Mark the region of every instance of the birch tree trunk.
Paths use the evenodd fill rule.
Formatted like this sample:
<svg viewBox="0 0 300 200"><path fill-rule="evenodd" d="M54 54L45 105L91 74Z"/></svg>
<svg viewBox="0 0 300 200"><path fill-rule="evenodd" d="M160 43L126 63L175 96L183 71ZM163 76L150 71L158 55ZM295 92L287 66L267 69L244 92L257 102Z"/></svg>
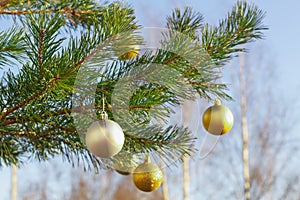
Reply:
<svg viewBox="0 0 300 200"><path fill-rule="evenodd" d="M12 165L11 172L11 200L17 200L17 167L16 165Z"/></svg>
<svg viewBox="0 0 300 200"><path fill-rule="evenodd" d="M169 200L169 196L168 187L167 178L166 169L165 166L162 170L164 178L162 185L162 188L163 200Z"/></svg>
<svg viewBox="0 0 300 200"><path fill-rule="evenodd" d="M250 200L250 186L251 188L250 182L249 161L248 142L248 138L247 115L246 111L247 103L246 91L245 82L246 84L245 76L245 72L244 67L245 69L245 64L244 57L242 53L239 54L240 66L240 80L241 100L241 114L242 120L241 118L242 134L242 151L243 169L244 187L243 185L244 195L244 199L246 200Z"/></svg>
<svg viewBox="0 0 300 200"><path fill-rule="evenodd" d="M186 157L184 157L183 160L183 192L184 200L190 200L189 193L190 176L189 169L189 159Z"/></svg>
<svg viewBox="0 0 300 200"><path fill-rule="evenodd" d="M183 161L182 165L183 169L183 200L190 200L190 175L189 158L185 157L183 157ZM192 114L194 107L194 102L190 101L185 101L182 106L182 111L183 111L182 115L183 119L183 125L186 127L190 127L191 120Z"/></svg>

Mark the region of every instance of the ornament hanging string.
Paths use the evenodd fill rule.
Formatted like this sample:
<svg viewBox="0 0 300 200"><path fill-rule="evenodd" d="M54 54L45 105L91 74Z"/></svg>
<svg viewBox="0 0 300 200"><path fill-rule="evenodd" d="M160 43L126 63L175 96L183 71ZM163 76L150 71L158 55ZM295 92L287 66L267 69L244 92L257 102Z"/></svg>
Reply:
<svg viewBox="0 0 300 200"><path fill-rule="evenodd" d="M108 119L108 116L105 110L105 99L104 92L102 92L102 107L102 111L100 115L101 120L104 120L105 126L106 126L105 120ZM103 85L102 87L102 91L103 91Z"/></svg>
<svg viewBox="0 0 300 200"><path fill-rule="evenodd" d="M105 100L103 92L102 95L102 111L105 112Z"/></svg>

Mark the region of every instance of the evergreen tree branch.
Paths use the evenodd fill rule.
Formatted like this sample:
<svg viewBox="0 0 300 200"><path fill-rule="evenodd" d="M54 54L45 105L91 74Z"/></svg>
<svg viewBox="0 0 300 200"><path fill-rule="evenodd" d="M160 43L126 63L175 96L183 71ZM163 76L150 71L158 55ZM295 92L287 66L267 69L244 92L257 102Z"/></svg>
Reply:
<svg viewBox="0 0 300 200"><path fill-rule="evenodd" d="M167 17L167 28L174 31L184 34L192 38L192 39L196 39L197 37L197 33L202 25L203 21L203 17L200 13L196 12L193 11L191 7L186 7L182 13L180 9L176 8L173 12L172 15Z"/></svg>
<svg viewBox="0 0 300 200"><path fill-rule="evenodd" d="M23 39L23 30L19 28L15 27L14 27L5 32L0 32L0 66L3 65L7 64L5 65L13 64L13 60L12 59L19 61L23 58L24 58L25 48L25 47Z"/></svg>
<svg viewBox="0 0 300 200"><path fill-rule="evenodd" d="M26 20L22 20L23 24L28 32L25 38L28 48L26 52L31 62L27 62L21 69L19 74L15 75L11 73L7 73L3 82L1 82L1 109L0 138L7 137L14 140L14 145L5 146L6 155L0 156L4 163L21 163L29 158L36 158L39 160L47 159L56 154L61 154L69 161L73 163L73 159L78 160L80 157L89 168L91 163L95 167L104 166L93 156L87 152L86 148L82 143L72 125L72 118L70 115L72 90L78 69L83 63L93 56L96 51L100 51L105 40L112 37L122 31L131 30L135 23L131 13L131 9L122 9L115 4L108 8L103 20L92 28L89 28L77 39L70 38L68 47L62 48L61 45L65 38L58 39L59 30L63 27L64 22L58 14L50 16L44 13L36 16L30 15L26 16ZM116 19L120 28L116 28ZM73 142L78 142L79 146L74 145ZM15 133L23 137L11 135ZM21 155L29 155L27 158ZM111 18L114 13L118 14Z"/></svg>
<svg viewBox="0 0 300 200"><path fill-rule="evenodd" d="M150 153L162 156L166 160L173 160L192 153L195 149L192 145L195 140L187 129L176 126L167 126L172 111L172 106L180 104L183 100L194 98L196 91L202 98L220 97L224 99L231 99L225 92L226 84L216 83L220 76L220 66L215 66L229 60L234 53L241 50L240 45L262 37L261 31L265 28L260 24L263 17L261 11L240 1L226 19L220 22L219 27L215 28L202 24L203 16L187 8L182 12L177 8L167 20L167 27L171 30L163 34L162 49L142 53L134 59L122 61L116 59L130 45L141 44L142 39L138 38L133 30L137 29L133 9L116 3L105 6L96 4L93 0L84 1L74 0L57 1L53 0L41 1L10 1L0 2L0 12L19 15L24 29L20 29L20 39L14 41L24 41L26 57L18 74L5 73L0 83L1 92L0 101L0 139L0 165L21 162L32 158L44 160L58 154L73 164L77 161L97 168L105 166L102 159L97 159L88 152L82 138L84 134L78 134L71 112L96 110L96 116L102 109L101 100L104 94L107 100L105 109L111 118L120 124L126 136L125 143L122 151L136 153ZM89 90L94 83L96 88L94 104L89 106L89 97L76 95L75 88L82 91ZM86 68L86 73L102 72L88 78L98 80L89 84L85 83L86 79L74 86L75 81ZM74 27L78 25L82 27L72 30L78 37L62 34L61 30L68 26ZM120 84L125 87L119 93L121 103L112 102L113 94ZM126 88L127 84L136 88L130 95ZM154 125L155 119L164 125ZM78 97L78 106L72 99ZM5 31L3 38L7 37L9 32ZM196 34L202 32L201 40ZM13 13L20 10L25 13ZM106 60L115 60L106 64Z"/></svg>
<svg viewBox="0 0 300 200"><path fill-rule="evenodd" d="M252 4L249 4L245 1L238 1L226 18L219 23L218 27L214 27L207 24L202 27L202 37L201 39L203 46L207 51L211 57L218 64L222 65L227 62L231 59L233 53L247 50L239 46L248 43L254 40L263 38L263 34L262 31L267 29L262 23L265 16L265 13L256 6Z"/></svg>
<svg viewBox="0 0 300 200"><path fill-rule="evenodd" d="M37 99L44 94L49 91L58 80L54 77L49 76L48 80L45 80L47 76L43 74L43 70L53 66L47 66L47 61L51 61L51 59L58 50L62 40L55 41L57 34L58 29L63 26L62 20L59 20L58 16L52 18L49 22L49 26L45 26L44 22L47 22L45 16L38 22L32 15L27 22L23 22L29 26L30 34L26 34L26 41L28 45L29 49L27 51L28 56L33 64L32 68L37 67L39 72L38 77L47 82L39 89L38 89L27 97L22 99L21 101L15 104L0 115L0 120L2 120L7 116L13 112L23 107L32 101ZM23 80L22 79L19 74L19 81ZM25 86L21 85L20 89ZM32 40L32 35L33 37L33 43ZM26 70L26 68L23 69ZM22 84L22 82L19 83Z"/></svg>
<svg viewBox="0 0 300 200"><path fill-rule="evenodd" d="M73 49L78 52L80 49L80 55L84 53L83 49L86 49L86 55L81 55L76 58L77 62L73 63L72 62L72 66L66 65L60 65L68 67L65 72L61 73L57 77L57 73L51 73L51 72L56 69L52 67L53 65L46 61L44 66L40 66L42 63L42 57L47 61L53 62L52 57L53 59L60 45L64 39L54 40L57 36L57 32L62 25L63 25L63 21L59 17L59 15L55 15L49 22L48 27L42 27L47 24L46 19L46 14L39 22L31 15L28 22L22 22L28 26L29 26L30 34L27 34L27 42L28 46L34 48L28 52L28 56L31 60L34 66L39 66L39 71L42 72L42 67L47 67L50 74L47 76L49 77L46 83L43 83L44 86L40 89L35 89L34 93L25 99L10 108L5 112L0 115L0 119L3 119L11 113L29 103L33 100L37 99L51 90L55 87L55 85L65 78L69 78L70 75L76 73L76 70L87 60L104 47L104 45L96 46L111 35L106 35L104 39L99 33L103 33L102 28L98 29L98 34L96 33L91 37L89 33L82 37L81 42L82 43L78 45L84 44L84 46L79 47L74 43L69 43L74 46L65 51L67 56L74 54ZM43 43L44 38L40 36L46 34L44 33L48 34L47 44ZM104 27L110 31L108 26L112 26L107 20L102 24L108 24ZM43 79L46 77L41 74L37 75ZM35 43L32 42L31 36L33 35ZM112 16L108 15L106 16L109 18ZM41 50L45 50L45 52L41 52ZM68 61L71 59L67 57ZM116 29L114 34L117 33ZM93 41L92 43L89 41ZM90 53L90 49L92 49ZM47 47L46 49L45 44Z"/></svg>
<svg viewBox="0 0 300 200"><path fill-rule="evenodd" d="M185 84L191 85L200 96L207 99L216 98L227 100L233 99L224 91L227 89L226 85L217 83L221 75L222 70L220 66L216 66L216 61L207 52L203 47L202 43L199 39L198 33L200 32L203 26L202 22L203 16L199 13L193 12L191 8L186 8L181 12L180 10L176 9L171 16L167 18L167 26L169 29L168 33L164 33L164 39L163 43L166 49L169 53L177 55L171 60L170 67L175 66L178 71L183 74L183 79L185 80Z"/></svg>
<svg viewBox="0 0 300 200"><path fill-rule="evenodd" d="M191 155L195 150L192 144L196 138L192 138L188 129L180 127L174 127L170 126L166 128L164 128L157 126L151 126L146 128L137 128L136 132L132 133L126 133L126 139L123 151L126 151L138 153L154 153L159 154L165 158L163 159L170 160L175 159L175 161L184 156Z"/></svg>
<svg viewBox="0 0 300 200"><path fill-rule="evenodd" d="M133 9L128 9L125 5L115 2L108 5L105 3L101 5L93 0L87 0L83 1L79 0L66 0L62 1L52 0L38 0L34 1L22 0L16 1L12 0L8 0L0 5L0 16L6 16L10 15L15 16L19 16L21 17L34 14L60 14L60 16L68 21L70 27L81 25L87 27L93 25L95 25L104 19L105 15L109 15L113 14L117 10L119 10L118 15L121 16L123 21L127 20L131 21L130 18L133 13ZM132 23L132 28L136 27L136 25Z"/></svg>
<svg viewBox="0 0 300 200"><path fill-rule="evenodd" d="M53 79L48 82L47 86L44 87L40 90L34 94L30 96L26 99L25 99L21 102L20 102L14 106L8 109L0 115L0 120L2 120L10 114L19 109L23 107L34 100L38 99L38 98L46 92L48 91L47 88L51 88L55 83L55 79Z"/></svg>

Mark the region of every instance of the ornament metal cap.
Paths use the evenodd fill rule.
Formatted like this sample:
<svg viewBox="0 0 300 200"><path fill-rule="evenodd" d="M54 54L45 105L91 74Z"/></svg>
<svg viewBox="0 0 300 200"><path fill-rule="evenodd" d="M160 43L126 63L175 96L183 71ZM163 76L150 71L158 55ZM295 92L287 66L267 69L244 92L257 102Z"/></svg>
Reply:
<svg viewBox="0 0 300 200"><path fill-rule="evenodd" d="M100 114L100 120L107 120L108 118L108 114L104 111L103 110Z"/></svg>
<svg viewBox="0 0 300 200"><path fill-rule="evenodd" d="M221 101L219 99L215 99L214 101L214 105L221 105Z"/></svg>

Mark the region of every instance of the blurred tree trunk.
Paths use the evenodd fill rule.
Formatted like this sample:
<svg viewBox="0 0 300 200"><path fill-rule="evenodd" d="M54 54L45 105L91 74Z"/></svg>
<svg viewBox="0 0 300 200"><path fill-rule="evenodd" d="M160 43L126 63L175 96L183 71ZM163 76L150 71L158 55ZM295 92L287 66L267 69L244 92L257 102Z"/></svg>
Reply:
<svg viewBox="0 0 300 200"><path fill-rule="evenodd" d="M251 188L250 182L249 161L248 137L247 116L247 110L246 112L247 102L246 92L245 81L246 83L245 77L245 73L244 66L245 68L244 58L242 53L239 54L240 64L240 77L241 107L241 118L242 136L242 150L243 170L244 185L243 187L245 200L250 200L250 186Z"/></svg>
<svg viewBox="0 0 300 200"><path fill-rule="evenodd" d="M73 186L71 191L70 198L70 199L77 200L89 200L88 196L89 190L89 184L83 179L82 175L81 175L78 181L78 184L77 182L74 188Z"/></svg>
<svg viewBox="0 0 300 200"><path fill-rule="evenodd" d="M183 170L183 199L186 200L190 200L190 175L189 158L185 157L182 158L183 162L182 164ZM192 114L194 110L193 102L189 101L185 101L182 106L183 113L183 124L184 126L189 128L191 126L191 122Z"/></svg>
<svg viewBox="0 0 300 200"><path fill-rule="evenodd" d="M163 200L169 200L169 193L168 189L167 176L166 169L165 166L162 170L164 178L163 180L162 187Z"/></svg>
<svg viewBox="0 0 300 200"><path fill-rule="evenodd" d="M17 200L17 167L16 165L12 165L11 172L11 200Z"/></svg>
<svg viewBox="0 0 300 200"><path fill-rule="evenodd" d="M190 200L189 195L189 187L190 181L189 164L189 159L186 157L184 157L183 160L183 192L184 200Z"/></svg>

